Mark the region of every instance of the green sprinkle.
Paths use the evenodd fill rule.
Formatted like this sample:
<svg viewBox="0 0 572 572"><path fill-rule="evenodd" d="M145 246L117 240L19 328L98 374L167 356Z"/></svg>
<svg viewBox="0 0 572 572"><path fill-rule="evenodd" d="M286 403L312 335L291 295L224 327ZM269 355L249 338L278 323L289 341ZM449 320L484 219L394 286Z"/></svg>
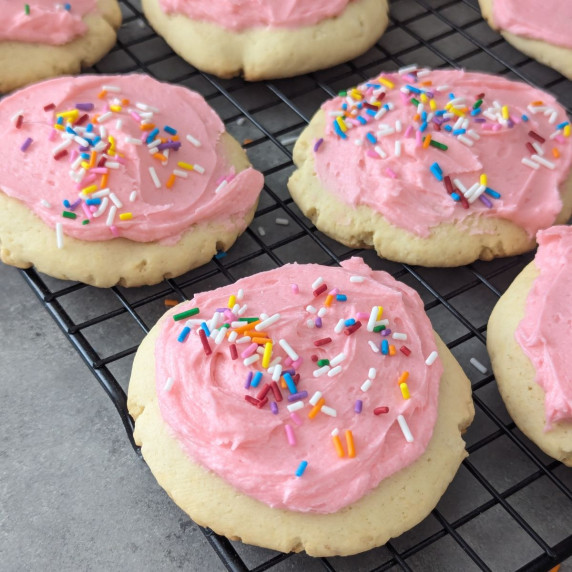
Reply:
<svg viewBox="0 0 572 572"><path fill-rule="evenodd" d="M429 144L431 144L430 145L439 149L445 151L448 149L448 146L432 139L431 140Z"/></svg>
<svg viewBox="0 0 572 572"><path fill-rule="evenodd" d="M317 361L317 363L318 367L322 367L329 364L330 363L328 359L321 359Z"/></svg>
<svg viewBox="0 0 572 572"><path fill-rule="evenodd" d="M410 101L413 105L418 106L420 104L419 100L418 100L415 98L411 98Z"/></svg>
<svg viewBox="0 0 572 572"><path fill-rule="evenodd" d="M245 318L241 317L238 321L243 321L249 323L255 322L256 321L260 319L257 317L251 317Z"/></svg>
<svg viewBox="0 0 572 572"><path fill-rule="evenodd" d="M347 96L347 91L340 91L338 94L339 97L343 97Z"/></svg>
<svg viewBox="0 0 572 572"><path fill-rule="evenodd" d="M25 4L24 7L25 13L26 15L30 15L30 8L29 4Z"/></svg>
<svg viewBox="0 0 572 572"><path fill-rule="evenodd" d="M482 105L483 101L484 100L480 99L474 103L473 108L473 109L477 109L478 108Z"/></svg>
<svg viewBox="0 0 572 572"><path fill-rule="evenodd" d="M173 318L175 321L179 321L197 314L199 313L199 308L193 308L189 310L184 312L182 312L174 315Z"/></svg>
<svg viewBox="0 0 572 572"><path fill-rule="evenodd" d="M231 327L229 323L225 323L220 327L223 328L221 327L229 328Z"/></svg>
<svg viewBox="0 0 572 572"><path fill-rule="evenodd" d="M89 219L85 219L82 221L82 225L86 225L89 224L90 220L89 222Z"/></svg>
<svg viewBox="0 0 572 572"><path fill-rule="evenodd" d="M75 219L77 218L77 215L75 213L68 211L64 211L63 210L62 215L64 218Z"/></svg>
<svg viewBox="0 0 572 572"><path fill-rule="evenodd" d="M384 325L379 325L374 327L373 331L376 332L376 333L386 329L386 326Z"/></svg>

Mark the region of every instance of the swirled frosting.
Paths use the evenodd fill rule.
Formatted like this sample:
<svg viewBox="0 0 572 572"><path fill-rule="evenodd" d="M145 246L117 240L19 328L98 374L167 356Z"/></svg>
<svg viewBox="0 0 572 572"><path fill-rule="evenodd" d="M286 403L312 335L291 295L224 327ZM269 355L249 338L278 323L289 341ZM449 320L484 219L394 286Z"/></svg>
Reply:
<svg viewBox="0 0 572 572"><path fill-rule="evenodd" d="M539 246L534 262L539 272L526 299L525 314L515 333L516 340L531 361L536 371L536 381L545 392L545 430L549 431L555 422L572 421L572 380L570 376L572 369L572 354L569 350L570 333L572 325L572 227L564 226L557 226L538 233L537 239Z"/></svg>
<svg viewBox="0 0 572 572"><path fill-rule="evenodd" d="M165 13L169 14L173 13L182 14L194 20L202 20L212 22L222 27L235 31L241 31L245 29L257 27L288 27L292 28L313 25L323 20L339 15L352 0L313 0L309 2L305 0L219 0L215 2L204 0L159 0L161 7Z"/></svg>
<svg viewBox="0 0 572 572"><path fill-rule="evenodd" d="M25 7L26 3L13 0L0 0L0 41L11 41L48 44L53 45L62 45L86 33L87 27L82 18L97 9L97 0L74 0L70 3L70 9L66 10L63 2L58 2L54 0L31 0L27 3L30 13L26 13Z"/></svg>
<svg viewBox="0 0 572 572"><path fill-rule="evenodd" d="M240 225L255 203L263 185L263 175L250 167L236 174L220 142L225 125L200 95L185 88L161 83L145 75L124 76L89 76L59 78L31 86L3 100L0 104L0 128L5 135L0 141L3 164L0 186L4 193L23 202L51 227L61 223L64 234L87 241L106 240L119 236L141 242L160 241L173 244L192 224L226 220L229 226Z"/></svg>
<svg viewBox="0 0 572 572"><path fill-rule="evenodd" d="M570 24L572 20L572 2L557 0L544 0L540 3L536 0L493 0L493 17L495 25L501 29L517 35L544 41L551 44L568 48L572 48L572 37L570 33Z"/></svg>
<svg viewBox="0 0 572 572"><path fill-rule="evenodd" d="M550 226L562 207L559 188L569 175L572 163L572 141L568 119L564 110L551 95L524 84L489 75L452 70L434 71L409 69L397 74L384 74L323 104L327 123L323 139L317 141L314 150L315 170L323 186L348 205L366 205L384 216L390 223L424 237L429 235L432 228L444 222L461 221L471 215L508 219L532 236L540 229Z"/></svg>
<svg viewBox="0 0 572 572"><path fill-rule="evenodd" d="M372 271L360 258L352 258L339 268L293 264L240 280L235 284L197 295L174 310L176 316L197 306L200 312L187 324L169 314L162 323L155 349L157 394L162 417L189 457L212 471L240 491L271 506L302 512L333 513L362 497L389 476L415 461L423 452L431 438L437 414L439 383L443 370L430 323L417 292L383 272ZM197 331L202 320L210 323L215 314L219 315L218 329L224 320L233 328L236 317L271 317L272 324L263 326L264 335L273 340L269 370L261 355L253 365L244 364L251 341L243 343L228 336L214 332L206 341L212 353L207 356ZM295 414L288 410L290 390L282 388L280 402L271 390L267 395L268 401L256 404L256 396L276 374L276 359L297 385L296 392L307 392ZM247 374L263 374L258 386L245 389ZM344 456L338 457L331 434L338 429ZM352 431L356 455L351 459L344 432ZM398 416L403 417L414 439L409 443L399 425ZM405 399L398 381L405 372L409 372L406 383L410 398ZM324 400L314 418L309 418L319 390ZM300 478L295 475L303 460L308 465ZM343 324L343 320L358 320L362 327ZM231 313L229 296L239 297ZM284 339L294 352L294 356L280 345ZM387 328L381 332L369 331L375 324ZM239 350L237 358L232 360L232 344ZM355 412L357 400L361 401L361 413ZM384 307L379 319L378 306Z"/></svg>

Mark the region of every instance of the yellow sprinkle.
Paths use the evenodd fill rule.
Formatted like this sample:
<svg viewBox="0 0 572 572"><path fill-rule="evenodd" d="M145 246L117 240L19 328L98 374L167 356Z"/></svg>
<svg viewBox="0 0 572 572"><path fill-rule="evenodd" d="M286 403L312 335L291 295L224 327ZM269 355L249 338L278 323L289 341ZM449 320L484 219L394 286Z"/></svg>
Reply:
<svg viewBox="0 0 572 572"><path fill-rule="evenodd" d="M486 174L481 174L480 177L480 184L486 186L487 186L488 182L488 179Z"/></svg>
<svg viewBox="0 0 572 572"><path fill-rule="evenodd" d="M83 161L80 163L81 167L82 167L87 170L87 169L91 168L89 163L85 161Z"/></svg>
<svg viewBox="0 0 572 572"><path fill-rule="evenodd" d="M395 87L394 83L387 79L385 78L382 77L378 78L378 80L381 84L391 89L392 89Z"/></svg>
<svg viewBox="0 0 572 572"><path fill-rule="evenodd" d="M455 109L457 108L451 106L449 109L450 112L460 117L464 117L465 113L464 110Z"/></svg>
<svg viewBox="0 0 572 572"><path fill-rule="evenodd" d="M363 95L356 89L353 89L350 93L351 97L354 99L359 100L363 99Z"/></svg>
<svg viewBox="0 0 572 572"><path fill-rule="evenodd" d="M501 110L502 116L503 119L508 120L509 118L509 111L508 106L504 105Z"/></svg>
<svg viewBox="0 0 572 572"><path fill-rule="evenodd" d="M563 134L565 137L569 137L571 133L571 128L570 123L563 128Z"/></svg>
<svg viewBox="0 0 572 572"><path fill-rule="evenodd" d="M185 162L178 162L177 165L182 168L186 170L192 171L194 169L193 165Z"/></svg>
<svg viewBox="0 0 572 572"><path fill-rule="evenodd" d="M350 429L345 431L346 440L346 444L348 451L348 457L353 458L356 456L355 446L352 433Z"/></svg>
<svg viewBox="0 0 572 572"><path fill-rule="evenodd" d="M342 132L346 132L347 131L347 127L345 123L341 117L337 117L336 120L337 123L342 131Z"/></svg>
<svg viewBox="0 0 572 572"><path fill-rule="evenodd" d="M64 131L65 129L63 125L58 124L54 124L53 128L60 131Z"/></svg>
<svg viewBox="0 0 572 572"><path fill-rule="evenodd" d="M381 318L383 313L383 308L382 306L378 306L377 318L378 322Z"/></svg>
<svg viewBox="0 0 572 572"><path fill-rule="evenodd" d="M122 109L122 107L118 105L112 105L108 108L113 112L120 112Z"/></svg>
<svg viewBox="0 0 572 572"><path fill-rule="evenodd" d="M339 457L341 458L345 456L345 454L339 435L335 435L331 437L338 456Z"/></svg>
<svg viewBox="0 0 572 572"><path fill-rule="evenodd" d="M453 107L451 103L447 103L445 106L445 108L447 111L451 110L452 106Z"/></svg>
<svg viewBox="0 0 572 572"><path fill-rule="evenodd" d="M420 96L420 98L421 102L426 103L427 103L428 99L427 95L425 93L421 93Z"/></svg>
<svg viewBox="0 0 572 572"><path fill-rule="evenodd" d="M401 383L400 386L401 391L404 399L409 399L410 397L409 389L408 388L407 383Z"/></svg>
<svg viewBox="0 0 572 572"><path fill-rule="evenodd" d="M59 117L68 118L73 118L73 119L77 118L79 114L79 110L68 110L70 111L61 112L55 115L59 118Z"/></svg>
<svg viewBox="0 0 572 572"><path fill-rule="evenodd" d="M125 213L121 213L119 216L120 220L130 220L134 217L133 216L131 212L127 212Z"/></svg>
<svg viewBox="0 0 572 572"><path fill-rule="evenodd" d="M437 105L434 99L431 99L429 103L430 107L431 110L434 111L437 109Z"/></svg>
<svg viewBox="0 0 572 572"><path fill-rule="evenodd" d="M232 309L236 303L236 297L235 295L231 295L229 298L227 307L230 309Z"/></svg>
<svg viewBox="0 0 572 572"><path fill-rule="evenodd" d="M91 185L82 189L82 194L89 194L94 192L98 190L98 186L94 184L95 185Z"/></svg>
<svg viewBox="0 0 572 572"><path fill-rule="evenodd" d="M273 346L272 342L267 342L264 347L264 351L262 359L262 367L264 368L268 368L270 363L272 352Z"/></svg>

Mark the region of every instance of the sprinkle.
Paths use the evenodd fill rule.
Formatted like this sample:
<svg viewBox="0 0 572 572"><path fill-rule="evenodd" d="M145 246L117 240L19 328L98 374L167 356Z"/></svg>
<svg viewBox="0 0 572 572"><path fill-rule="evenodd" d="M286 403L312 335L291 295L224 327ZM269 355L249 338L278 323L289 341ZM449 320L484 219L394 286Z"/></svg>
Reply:
<svg viewBox="0 0 572 572"><path fill-rule="evenodd" d="M430 167L430 170L435 177L438 181L442 181L443 179L443 173L441 168L438 163L434 162Z"/></svg>
<svg viewBox="0 0 572 572"><path fill-rule="evenodd" d="M309 401L309 403L313 406L315 406L322 397L322 392L318 391L317 390Z"/></svg>
<svg viewBox="0 0 572 572"><path fill-rule="evenodd" d="M353 459L356 455L355 446L352 431L350 430L346 430L345 432L347 451L348 449L348 457Z"/></svg>
<svg viewBox="0 0 572 572"><path fill-rule="evenodd" d="M168 378L164 386L163 391L168 392L170 391L173 385L174 381L175 380L171 377L168 377Z"/></svg>
<svg viewBox="0 0 572 572"><path fill-rule="evenodd" d="M279 344L293 361L295 361L299 359L299 355L294 351L288 342L284 339L280 339Z"/></svg>
<svg viewBox="0 0 572 572"><path fill-rule="evenodd" d="M344 329L344 334L348 336L352 334L361 327L362 324L359 320L352 325Z"/></svg>
<svg viewBox="0 0 572 572"><path fill-rule="evenodd" d="M21 146L20 149L23 153L24 152L29 148L33 141L33 139L29 137L28 137Z"/></svg>
<svg viewBox="0 0 572 572"><path fill-rule="evenodd" d="M407 442L413 442L414 440L413 435L412 435L408 425L403 415L398 415L397 418L400 427L405 438Z"/></svg>
<svg viewBox="0 0 572 572"><path fill-rule="evenodd" d="M305 406L303 401L297 401L288 405L287 406L288 411L291 413L301 409Z"/></svg>
<svg viewBox="0 0 572 572"><path fill-rule="evenodd" d="M342 352L336 356L332 359L330 360L330 364L333 368L343 362L346 358L346 354Z"/></svg>
<svg viewBox="0 0 572 572"><path fill-rule="evenodd" d="M378 415L385 414L389 412L389 408L386 406L382 406L374 408L373 412L376 416Z"/></svg>
<svg viewBox="0 0 572 572"><path fill-rule="evenodd" d="M355 283L360 283L364 281L364 277L363 276L359 276L355 275L350 277L350 282Z"/></svg>
<svg viewBox="0 0 572 572"><path fill-rule="evenodd" d="M367 379L360 387L361 391L366 392L371 388L372 383L371 379Z"/></svg>
<svg viewBox="0 0 572 572"><path fill-rule="evenodd" d="M274 324L275 323L280 319L280 315L281 314L277 313L272 316L262 321L255 325L254 329L259 332L264 330L267 327Z"/></svg>
<svg viewBox="0 0 572 572"><path fill-rule="evenodd" d="M407 335L408 334L395 332L395 333L392 334L392 338L398 340L403 340L403 341L407 340Z"/></svg>
<svg viewBox="0 0 572 572"><path fill-rule="evenodd" d="M317 378L318 377L320 377L325 374L329 372L330 368L331 369L329 365L325 365L318 369L313 371L313 376Z"/></svg>
<svg viewBox="0 0 572 572"><path fill-rule="evenodd" d="M534 131L530 130L528 133L529 136L534 139L540 143L544 143L546 140L546 139L538 134Z"/></svg>
<svg viewBox="0 0 572 572"><path fill-rule="evenodd" d="M320 147L323 143L324 139L323 138L319 138L314 145L313 150L315 152L317 152Z"/></svg>
<svg viewBox="0 0 572 572"><path fill-rule="evenodd" d="M327 344L331 342L333 340L329 337L325 337L327 338L324 338L314 341L314 346L319 347Z"/></svg>
<svg viewBox="0 0 572 572"><path fill-rule="evenodd" d="M552 170L555 169L556 165L552 162L536 154L531 156L531 160Z"/></svg>
<svg viewBox="0 0 572 572"><path fill-rule="evenodd" d="M251 381L251 387L257 388L259 384L262 379L263 375L261 372L256 372L253 377ZM258 400L262 399L262 397L257 397Z"/></svg>
<svg viewBox="0 0 572 572"><path fill-rule="evenodd" d="M189 326L185 326L181 331L177 339L178 342L185 342L187 338L190 333L191 329Z"/></svg>
<svg viewBox="0 0 572 572"><path fill-rule="evenodd" d="M291 394L293 394L297 393L297 390L296 385L290 373L284 373L283 377L288 389Z"/></svg>
<svg viewBox="0 0 572 572"><path fill-rule="evenodd" d="M329 406L323 405L320 409L321 412L331 417L337 417L337 411Z"/></svg>
<svg viewBox="0 0 572 572"><path fill-rule="evenodd" d="M433 139L431 139L429 144L433 147L434 147L443 151L444 151L448 150L448 146Z"/></svg>
<svg viewBox="0 0 572 572"><path fill-rule="evenodd" d="M539 169L539 165L538 163L533 161L526 157L524 157L521 159L521 163L534 169Z"/></svg>
<svg viewBox="0 0 572 572"><path fill-rule="evenodd" d="M341 365L338 365L329 370L328 373L328 377L333 377L341 373L342 369Z"/></svg>
<svg viewBox="0 0 572 572"><path fill-rule="evenodd" d="M299 392L295 392L288 396L288 401L291 402L300 401L298 400L304 399L308 396L308 392L306 391L301 391ZM270 385L268 384L267 384L269 389L270 389Z"/></svg>
<svg viewBox="0 0 572 572"><path fill-rule="evenodd" d="M157 174L154 167L150 166L152 167L149 167L149 172L152 180L154 184L157 189L161 188L161 183ZM108 162L107 164L106 162L106 166L109 166Z"/></svg>
<svg viewBox="0 0 572 572"><path fill-rule="evenodd" d="M399 386L401 390L403 398L407 400L408 399L410 398L410 394L409 389L407 383L403 382L399 384Z"/></svg>
<svg viewBox="0 0 572 572"><path fill-rule="evenodd" d="M256 362L260 359L260 355L256 353L243 360L243 364L248 367Z"/></svg>
<svg viewBox="0 0 572 572"><path fill-rule="evenodd" d="M307 467L308 463L307 461L303 460L299 465L295 473L296 477L302 477Z"/></svg>
<svg viewBox="0 0 572 572"><path fill-rule="evenodd" d="M285 424L285 431L287 439L289 445L294 446L296 445L296 441L293 429L290 424Z"/></svg>
<svg viewBox="0 0 572 572"><path fill-rule="evenodd" d="M192 309L173 315L174 322L175 321L179 321L190 317L195 315L199 313L199 308L192 308Z"/></svg>
<svg viewBox="0 0 572 572"><path fill-rule="evenodd" d="M374 353L379 353L380 351L380 350L375 344L373 341L369 340L368 343L370 347Z"/></svg>
<svg viewBox="0 0 572 572"><path fill-rule="evenodd" d="M345 455L341 441L339 436L339 432L336 428L332 432L332 440L338 457L343 458Z"/></svg>
<svg viewBox="0 0 572 572"><path fill-rule="evenodd" d="M470 360L470 362L480 373L485 374L488 372L487 368L479 361L475 358L473 356Z"/></svg>
<svg viewBox="0 0 572 572"><path fill-rule="evenodd" d="M58 250L63 248L63 228L62 223L56 223L55 227L56 231L56 242Z"/></svg>
<svg viewBox="0 0 572 572"><path fill-rule="evenodd" d="M217 187L215 190L215 194L218 194L228 183L228 182L225 178Z"/></svg>
<svg viewBox="0 0 572 572"><path fill-rule="evenodd" d="M406 346L402 346L401 345L400 350L404 355L408 356L411 354L411 350Z"/></svg>
<svg viewBox="0 0 572 572"><path fill-rule="evenodd" d="M275 221L276 225L287 226L289 225L289 220L285 218L276 218Z"/></svg>

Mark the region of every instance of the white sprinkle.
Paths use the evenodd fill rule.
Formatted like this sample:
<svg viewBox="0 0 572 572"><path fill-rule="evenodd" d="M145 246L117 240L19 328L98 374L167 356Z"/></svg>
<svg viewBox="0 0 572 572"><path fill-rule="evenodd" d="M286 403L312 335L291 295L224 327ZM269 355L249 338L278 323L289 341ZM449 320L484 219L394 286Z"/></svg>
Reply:
<svg viewBox="0 0 572 572"><path fill-rule="evenodd" d="M532 145L536 152L539 156L544 156L545 152L544 151L539 143L535 141L536 142L532 142Z"/></svg>
<svg viewBox="0 0 572 572"><path fill-rule="evenodd" d="M339 435L339 430L338 428L335 428L333 431L332 429L331 436L334 437Z"/></svg>
<svg viewBox="0 0 572 572"><path fill-rule="evenodd" d="M364 281L364 277L355 275L350 277L350 282L355 283L360 283Z"/></svg>
<svg viewBox="0 0 572 572"><path fill-rule="evenodd" d="M371 379L368 379L362 384L360 389L364 392L367 392L371 387L372 383Z"/></svg>
<svg viewBox="0 0 572 572"><path fill-rule="evenodd" d="M97 210L93 213L93 218L97 218L103 214L107 208L109 201L108 197L104 197L102 201Z"/></svg>
<svg viewBox="0 0 572 572"><path fill-rule="evenodd" d="M147 149L148 148L150 153L154 153L155 152L155 148L159 146L161 144L161 140L160 139L156 139L147 145Z"/></svg>
<svg viewBox="0 0 572 572"><path fill-rule="evenodd" d="M229 335L228 339L229 343L234 343L238 337L238 333L236 331L232 331Z"/></svg>
<svg viewBox="0 0 572 572"><path fill-rule="evenodd" d="M375 322L374 327L374 328L378 326L383 326L388 327L389 323L389 320L387 319L382 319L380 320Z"/></svg>
<svg viewBox="0 0 572 572"><path fill-rule="evenodd" d="M329 116L334 117L341 117L345 115L345 112L343 111L329 111L328 114Z"/></svg>
<svg viewBox="0 0 572 572"><path fill-rule="evenodd" d="M309 401L309 403L313 406L315 406L322 396L322 392L318 391L316 391Z"/></svg>
<svg viewBox="0 0 572 572"><path fill-rule="evenodd" d="M130 202L134 202L136 200L137 196L137 191L133 191L130 193L129 200Z"/></svg>
<svg viewBox="0 0 572 572"><path fill-rule="evenodd" d="M405 419L402 415L398 415L397 419L403 434L407 442L413 442L414 440L413 436Z"/></svg>
<svg viewBox="0 0 572 572"><path fill-rule="evenodd" d="M276 225L287 226L289 225L289 220L285 218L276 218L275 221Z"/></svg>
<svg viewBox="0 0 572 572"><path fill-rule="evenodd" d="M475 182L464 194L465 198L469 199L477 190L479 188L480 184L479 182Z"/></svg>
<svg viewBox="0 0 572 572"><path fill-rule="evenodd" d="M400 140L396 140L395 143L395 155L396 157L400 157L401 155L401 142Z"/></svg>
<svg viewBox="0 0 572 572"><path fill-rule="evenodd" d="M554 124L556 122L558 114L557 111L553 111L550 116L549 121L550 124Z"/></svg>
<svg viewBox="0 0 572 572"><path fill-rule="evenodd" d="M396 120L395 125L395 131L399 133L402 131L402 124L400 120Z"/></svg>
<svg viewBox="0 0 572 572"><path fill-rule="evenodd" d="M45 199L41 199L40 202L40 204L46 208L51 208L51 204L46 200Z"/></svg>
<svg viewBox="0 0 572 572"><path fill-rule="evenodd" d="M215 190L215 194L218 194L228 183L228 182L225 178L218 186Z"/></svg>
<svg viewBox="0 0 572 572"><path fill-rule="evenodd" d="M337 365L328 371L328 375L329 377L333 377L337 375L342 372L342 367L341 365Z"/></svg>
<svg viewBox="0 0 572 572"><path fill-rule="evenodd" d="M304 406L304 402L302 401L298 401L288 405L287 408L289 412L293 412L302 409Z"/></svg>
<svg viewBox="0 0 572 572"><path fill-rule="evenodd" d="M341 352L336 356L332 359L330 361L330 366L334 367L343 362L346 358L346 357L345 353Z"/></svg>
<svg viewBox="0 0 572 572"><path fill-rule="evenodd" d="M380 351L380 350L373 341L369 340L368 343L370 347L374 353L379 353Z"/></svg>
<svg viewBox="0 0 572 572"><path fill-rule="evenodd" d="M262 321L255 325L255 330L257 331L261 331L265 328L272 325L277 322L280 318L280 313L277 313L272 316Z"/></svg>
<svg viewBox="0 0 572 572"><path fill-rule="evenodd" d="M200 147L202 146L201 142L189 134L187 134L186 137L187 140L196 147Z"/></svg>
<svg viewBox="0 0 572 572"><path fill-rule="evenodd" d="M111 192L109 195L109 196L111 200L117 208L121 208L123 205L119 199L115 194L116 193Z"/></svg>
<svg viewBox="0 0 572 572"><path fill-rule="evenodd" d="M260 320L265 320L269 317L268 315L264 313L260 313L259 316Z"/></svg>
<svg viewBox="0 0 572 572"><path fill-rule="evenodd" d="M521 160L521 163L532 168L536 170L539 169L539 165L538 163L531 160L527 157L523 157Z"/></svg>
<svg viewBox="0 0 572 572"><path fill-rule="evenodd" d="M299 136L298 135L294 135L294 136L285 137L281 140L280 141L281 144L286 146L296 142Z"/></svg>
<svg viewBox="0 0 572 572"><path fill-rule="evenodd" d="M121 131L123 122L122 121L121 119L117 119L116 124L116 130Z"/></svg>
<svg viewBox="0 0 572 572"><path fill-rule="evenodd" d="M71 165L71 169L75 171L80 165L83 160L83 159L80 154ZM84 171L85 174L85 168L83 171Z"/></svg>
<svg viewBox="0 0 572 572"><path fill-rule="evenodd" d="M293 361L297 361L299 359L299 355L295 352L288 342L284 339L280 339L279 344Z"/></svg>
<svg viewBox="0 0 572 572"><path fill-rule="evenodd" d="M63 230L62 223L58 222L57 224L56 222L56 240L58 250L63 248Z"/></svg>
<svg viewBox="0 0 572 572"><path fill-rule="evenodd" d="M391 135L395 133L395 129L392 127L387 126L387 127L380 130L376 133L378 137L383 137Z"/></svg>
<svg viewBox="0 0 572 572"><path fill-rule="evenodd" d="M392 334L392 338L398 340L407 340L407 334L403 333L396 332Z"/></svg>
<svg viewBox="0 0 572 572"><path fill-rule="evenodd" d="M205 170L206 169L202 166L198 164L194 164L192 169L200 174L204 174Z"/></svg>
<svg viewBox="0 0 572 572"><path fill-rule="evenodd" d="M273 371L272 376L272 380L276 382L278 382L280 379L282 372L282 365L278 364L276 364Z"/></svg>
<svg viewBox="0 0 572 572"><path fill-rule="evenodd" d="M270 367L274 367L273 368L279 365L282 359L280 356L279 356L272 360L271 364L270 362ZM278 381L277 379L276 381Z"/></svg>
<svg viewBox="0 0 572 572"><path fill-rule="evenodd" d="M334 329L334 332L338 334L339 334L343 331L345 323L345 321L342 317L338 322Z"/></svg>
<svg viewBox="0 0 572 572"><path fill-rule="evenodd" d="M479 361L475 358L473 356L470 360L470 362L480 373L485 374L488 372L487 368Z"/></svg>
<svg viewBox="0 0 572 572"><path fill-rule="evenodd" d="M224 340L228 328L224 327L221 327L215 339L215 344L218 345Z"/></svg>
<svg viewBox="0 0 572 572"><path fill-rule="evenodd" d="M549 136L549 139L553 139L562 134L562 129L558 129Z"/></svg>
<svg viewBox="0 0 572 572"><path fill-rule="evenodd" d="M323 277L318 277L312 284L312 289L314 290L316 289L323 284L324 280L323 281Z"/></svg>
<svg viewBox="0 0 572 572"><path fill-rule="evenodd" d="M241 288L240 288L237 293L237 300L242 301L244 297L244 290Z"/></svg>
<svg viewBox="0 0 572 572"><path fill-rule="evenodd" d="M441 85L436 87L436 90L440 92L448 90L450 86L446 85Z"/></svg>
<svg viewBox="0 0 572 572"><path fill-rule="evenodd" d="M138 146L140 146L144 143L139 139L131 137L126 137L125 139L125 143L127 143Z"/></svg>
<svg viewBox="0 0 572 572"><path fill-rule="evenodd" d="M247 304L245 304L239 309L238 314L239 316L243 316L246 311L248 307Z"/></svg>
<svg viewBox="0 0 572 572"><path fill-rule="evenodd" d="M68 140L64 140L61 144L57 146L52 150L53 154L54 155L70 146L72 144L72 140L70 139L66 139Z"/></svg>
<svg viewBox="0 0 572 572"><path fill-rule="evenodd" d="M236 120L236 124L239 126L243 125L245 123L246 119L245 117L240 117Z"/></svg>
<svg viewBox="0 0 572 572"><path fill-rule="evenodd" d="M118 169L119 169L120 165L120 163L112 161L106 161L105 166L105 168Z"/></svg>
<svg viewBox="0 0 572 572"><path fill-rule="evenodd" d="M119 93L121 92L121 88L119 86L109 85L103 85L101 89L110 92Z"/></svg>
<svg viewBox="0 0 572 572"><path fill-rule="evenodd" d="M117 211L117 207L114 205L110 207L106 221L106 225L111 227L114 223L114 221L115 215Z"/></svg>
<svg viewBox="0 0 572 572"><path fill-rule="evenodd" d="M453 181L454 184L457 188L459 190L465 195L467 193L467 189L458 178L453 179Z"/></svg>
<svg viewBox="0 0 572 572"><path fill-rule="evenodd" d="M240 310L240 304L237 303L236 302L232 308L232 313L236 315Z"/></svg>
<svg viewBox="0 0 572 572"><path fill-rule="evenodd" d="M378 146L374 146L374 151L382 158L386 158L387 156L387 154Z"/></svg>
<svg viewBox="0 0 572 572"><path fill-rule="evenodd" d="M313 376L317 378L329 372L330 368L330 366L329 365L325 365L318 369L313 371Z"/></svg>
<svg viewBox="0 0 572 572"><path fill-rule="evenodd" d="M417 72L417 77L420 78L424 77L430 74L431 72L432 71L428 69L424 69Z"/></svg>
<svg viewBox="0 0 572 572"><path fill-rule="evenodd" d="M372 380L376 378L377 371L376 368L371 367L370 369L369 367L368 375L369 379L373 379Z"/></svg>
<svg viewBox="0 0 572 572"><path fill-rule="evenodd" d="M181 178L188 178L188 172L176 169L174 171L173 169L173 174Z"/></svg>
<svg viewBox="0 0 572 572"><path fill-rule="evenodd" d="M163 388L165 392L169 392L173 386L174 380L172 377L168 377L168 378Z"/></svg>
<svg viewBox="0 0 572 572"><path fill-rule="evenodd" d="M75 136L74 135L73 140L81 146L85 147L89 146L89 142L83 138L79 136Z"/></svg>
<svg viewBox="0 0 572 572"><path fill-rule="evenodd" d="M470 198L467 198L467 199L469 203L470 204L474 203L486 190L486 185L479 185L479 186L476 191L472 194Z"/></svg>
<svg viewBox="0 0 572 572"><path fill-rule="evenodd" d="M260 236L265 236L266 234L266 232L264 228L265 227L259 226L258 229L257 229Z"/></svg>
<svg viewBox="0 0 572 572"><path fill-rule="evenodd" d="M161 183L157 174L154 167L150 166L152 167L149 167L149 172L151 177L154 184L157 189L161 188Z"/></svg>
<svg viewBox="0 0 572 572"><path fill-rule="evenodd" d="M236 340L236 344L242 344L251 342L251 338L249 336L245 336Z"/></svg>
<svg viewBox="0 0 572 572"><path fill-rule="evenodd" d="M367 325L367 331L372 332L373 332L375 322L377 318L378 310L378 306L373 306L371 310Z"/></svg>
<svg viewBox="0 0 572 572"><path fill-rule="evenodd" d="M555 169L555 164L552 162L538 155L535 154L531 156L531 160L544 166L552 170Z"/></svg>
<svg viewBox="0 0 572 572"><path fill-rule="evenodd" d="M19 116L23 116L24 114L24 110L20 110L13 115L10 120L14 123L16 122Z"/></svg>
<svg viewBox="0 0 572 572"><path fill-rule="evenodd" d="M458 135L457 138L459 141L467 146L472 147L474 144L473 140L463 135Z"/></svg>
<svg viewBox="0 0 572 572"><path fill-rule="evenodd" d="M104 113L97 118L97 123L101 124L102 123L109 119L113 116L113 114L110 110L109 112Z"/></svg>
<svg viewBox="0 0 572 572"><path fill-rule="evenodd" d="M411 65L404 67L398 69L398 74L402 75L411 72L415 71L417 69L417 65L416 64L412 64L414 65Z"/></svg>
<svg viewBox="0 0 572 572"><path fill-rule="evenodd" d="M323 413L329 416L333 417L337 417L337 411L329 406L323 405L320 410Z"/></svg>
<svg viewBox="0 0 572 572"><path fill-rule="evenodd" d="M467 135L468 135L475 140L480 140L480 136L474 129L470 129L467 131Z"/></svg>
<svg viewBox="0 0 572 572"><path fill-rule="evenodd" d="M325 316L328 312L328 310L326 307L322 307L318 312L318 316L321 318Z"/></svg>
<svg viewBox="0 0 572 572"><path fill-rule="evenodd" d="M257 352L249 357L243 360L244 367L245 366L249 366L253 364L258 361L259 361L260 357L260 356Z"/></svg>
<svg viewBox="0 0 572 572"><path fill-rule="evenodd" d="M135 104L137 108L142 110L143 111L150 111L155 113L159 113L159 109L156 108L150 105L139 102Z"/></svg>
<svg viewBox="0 0 572 572"><path fill-rule="evenodd" d="M315 314L317 311L315 307L311 305L309 305L306 307L306 311L310 313Z"/></svg>

